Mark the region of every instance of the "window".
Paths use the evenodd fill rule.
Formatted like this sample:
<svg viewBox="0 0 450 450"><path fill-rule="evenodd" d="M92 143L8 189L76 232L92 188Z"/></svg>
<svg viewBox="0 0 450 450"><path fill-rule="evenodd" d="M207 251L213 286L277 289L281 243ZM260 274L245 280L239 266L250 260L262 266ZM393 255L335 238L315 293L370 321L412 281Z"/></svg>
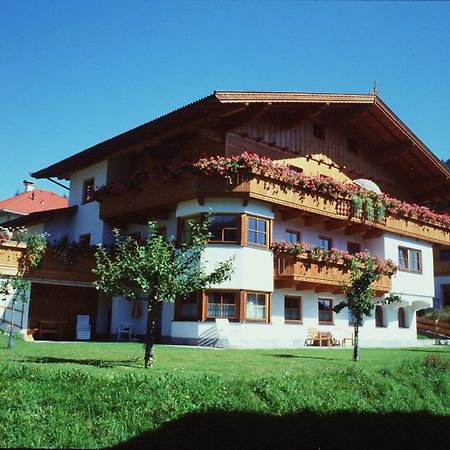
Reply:
<svg viewBox="0 0 450 450"><path fill-rule="evenodd" d="M331 250L332 246L332 239L328 237L319 236L318 243L318 247L319 247L325 250Z"/></svg>
<svg viewBox="0 0 450 450"><path fill-rule="evenodd" d="M192 223L197 223L199 222L199 218L200 217L196 216L195 217L185 218L181 220L181 228L180 239L181 243L191 243L192 241Z"/></svg>
<svg viewBox="0 0 450 450"><path fill-rule="evenodd" d="M422 272L421 251L404 247L398 247L399 255L399 262L400 270L412 272Z"/></svg>
<svg viewBox="0 0 450 450"><path fill-rule="evenodd" d="M246 320L254 320L267 321L267 303L268 295L265 293L246 293Z"/></svg>
<svg viewBox="0 0 450 450"><path fill-rule="evenodd" d="M284 308L285 322L301 322L302 318L301 317L301 297L295 296L285 296L284 301Z"/></svg>
<svg viewBox="0 0 450 450"><path fill-rule="evenodd" d="M361 252L361 246L359 243L349 242L347 244L347 252L353 255Z"/></svg>
<svg viewBox="0 0 450 450"><path fill-rule="evenodd" d="M207 293L207 305L206 318L224 318L233 319L237 318L236 293L232 292L227 292L211 291Z"/></svg>
<svg viewBox="0 0 450 450"><path fill-rule="evenodd" d="M323 124L313 123L313 136L321 140L325 140L325 128Z"/></svg>
<svg viewBox="0 0 450 450"><path fill-rule="evenodd" d="M210 239L211 242L224 242L237 243L238 239L239 219L237 215L210 215L211 221L210 231L212 235Z"/></svg>
<svg viewBox="0 0 450 450"><path fill-rule="evenodd" d="M181 298L177 299L175 307L175 320L186 321L198 320L198 313L199 309L198 304L198 299L199 297L197 292L193 292L189 297L185 299Z"/></svg>
<svg viewBox="0 0 450 450"><path fill-rule="evenodd" d="M268 242L268 220L254 217L248 217L248 243L260 245L267 246Z"/></svg>
<svg viewBox="0 0 450 450"><path fill-rule="evenodd" d="M85 180L83 186L83 193L82 202L83 204L91 202L94 200L93 193L94 195L94 178L90 178L92 179Z"/></svg>
<svg viewBox="0 0 450 450"><path fill-rule="evenodd" d="M81 248L85 249L89 248L90 244L91 237L90 233L85 234L79 236L79 243Z"/></svg>
<svg viewBox="0 0 450 450"><path fill-rule="evenodd" d="M375 326L378 327L384 327L384 316L382 306L378 305L377 305L375 309Z"/></svg>
<svg viewBox="0 0 450 450"><path fill-rule="evenodd" d="M301 242L301 236L300 232L287 229L285 235L285 241L288 243L297 243Z"/></svg>
<svg viewBox="0 0 450 450"><path fill-rule="evenodd" d="M319 298L318 301L318 310L319 324L328 324L333 323L333 300L329 299L323 299Z"/></svg>
<svg viewBox="0 0 450 450"><path fill-rule="evenodd" d="M443 261L450 261L450 249L442 249L440 252L440 260Z"/></svg>
<svg viewBox="0 0 450 450"><path fill-rule="evenodd" d="M402 307L401 306L398 310L398 327L401 328L408 328L406 318L406 312L404 308Z"/></svg>

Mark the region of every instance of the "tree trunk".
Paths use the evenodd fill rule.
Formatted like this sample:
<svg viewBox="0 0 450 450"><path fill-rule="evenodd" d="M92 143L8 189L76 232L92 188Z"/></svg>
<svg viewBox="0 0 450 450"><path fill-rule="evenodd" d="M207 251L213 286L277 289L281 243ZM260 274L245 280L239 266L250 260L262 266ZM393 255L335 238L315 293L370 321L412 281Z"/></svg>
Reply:
<svg viewBox="0 0 450 450"><path fill-rule="evenodd" d="M15 302L13 299L12 305L11 324L9 335L8 343L7 348L9 349L13 349L14 339L14 318L15 306Z"/></svg>
<svg viewBox="0 0 450 450"><path fill-rule="evenodd" d="M356 362L360 361L359 360L359 326L357 322L355 322L354 329L354 343L353 360Z"/></svg>
<svg viewBox="0 0 450 450"><path fill-rule="evenodd" d="M144 360L145 364L145 368L153 368L153 348L154 344L155 322L155 313L156 305L154 299L149 299L148 302L147 320L146 341L145 355Z"/></svg>

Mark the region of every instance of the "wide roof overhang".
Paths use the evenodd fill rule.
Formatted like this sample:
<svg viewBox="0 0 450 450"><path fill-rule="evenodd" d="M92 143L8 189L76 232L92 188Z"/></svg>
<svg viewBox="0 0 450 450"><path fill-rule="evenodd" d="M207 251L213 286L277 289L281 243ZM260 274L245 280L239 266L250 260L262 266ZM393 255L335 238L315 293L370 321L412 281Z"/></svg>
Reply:
<svg viewBox="0 0 450 450"><path fill-rule="evenodd" d="M324 120L328 118L347 133L358 139L369 141L377 159L414 179L415 191L422 192L425 201L428 193L439 191L442 199L450 199L450 171L425 145L391 110L376 94L339 94L325 93L217 91L210 95L89 148L32 174L36 178L51 178L68 179L72 173L104 160L113 159L156 145L167 139L195 133L200 129L215 127L223 132L234 128L263 115L279 116L288 123L294 123L309 117L319 117Z"/></svg>

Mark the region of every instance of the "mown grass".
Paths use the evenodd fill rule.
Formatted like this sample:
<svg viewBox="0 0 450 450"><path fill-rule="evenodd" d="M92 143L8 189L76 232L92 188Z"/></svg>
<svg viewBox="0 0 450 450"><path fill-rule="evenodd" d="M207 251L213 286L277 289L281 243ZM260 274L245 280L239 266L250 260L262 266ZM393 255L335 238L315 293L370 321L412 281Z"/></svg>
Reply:
<svg viewBox="0 0 450 450"><path fill-rule="evenodd" d="M257 417L280 417L308 412L319 417L345 413L358 414L394 414L417 412L445 416L450 415L450 376L449 371L450 349L444 347L428 349L362 349L361 362L355 365L351 360L351 349L249 350L219 350L164 346L156 346L156 368L148 371L142 368L143 349L141 344L129 343L26 343L17 341L13 351L5 350L6 340L0 336L0 442L2 447L98 448L116 445L137 436L161 429L186 417L202 417L199 423L207 422L211 414L253 414Z"/></svg>

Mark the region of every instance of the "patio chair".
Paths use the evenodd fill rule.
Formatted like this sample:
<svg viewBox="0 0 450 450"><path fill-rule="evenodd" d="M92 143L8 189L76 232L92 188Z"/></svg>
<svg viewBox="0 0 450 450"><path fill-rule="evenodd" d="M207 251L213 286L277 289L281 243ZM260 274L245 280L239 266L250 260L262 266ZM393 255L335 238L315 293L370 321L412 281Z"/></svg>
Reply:
<svg viewBox="0 0 450 450"><path fill-rule="evenodd" d="M352 348L354 344L354 334L352 334L351 337L343 337L341 340L343 348L344 347L346 347L347 340L348 341L350 341Z"/></svg>
<svg viewBox="0 0 450 450"><path fill-rule="evenodd" d="M307 336L304 343L305 346L314 346L315 342L318 338L318 332L316 328L308 328L307 332Z"/></svg>
<svg viewBox="0 0 450 450"><path fill-rule="evenodd" d="M76 336L76 340L90 340L90 333L91 329L90 322L90 316L88 315L77 315Z"/></svg>
<svg viewBox="0 0 450 450"><path fill-rule="evenodd" d="M131 323L127 322L126 322L119 324L117 339L119 342L120 340L121 335L128 335L128 340L131 341Z"/></svg>

